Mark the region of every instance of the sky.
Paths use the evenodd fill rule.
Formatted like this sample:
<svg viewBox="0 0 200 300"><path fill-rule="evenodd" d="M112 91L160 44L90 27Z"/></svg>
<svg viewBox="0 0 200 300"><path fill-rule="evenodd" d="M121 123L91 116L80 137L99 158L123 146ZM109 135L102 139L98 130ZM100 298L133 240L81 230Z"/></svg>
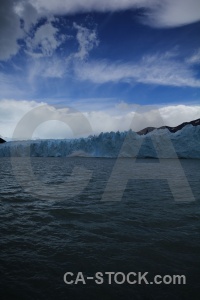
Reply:
<svg viewBox="0 0 200 300"><path fill-rule="evenodd" d="M70 128L59 119L59 115L66 114L66 119L71 108L81 112L89 122L94 134L106 131L128 130L133 122L134 113L139 107L137 123L133 129L138 130L148 125L148 121L152 115L151 111L158 108L165 124L171 126L175 126L185 121L200 118L200 0L194 0L75 0L25 0L0 0L0 136L11 139L17 125L26 114L35 108L45 106L46 112L54 110L56 121L49 120L37 125L33 138L67 138L73 135ZM143 112L141 107L148 106L148 113Z"/></svg>

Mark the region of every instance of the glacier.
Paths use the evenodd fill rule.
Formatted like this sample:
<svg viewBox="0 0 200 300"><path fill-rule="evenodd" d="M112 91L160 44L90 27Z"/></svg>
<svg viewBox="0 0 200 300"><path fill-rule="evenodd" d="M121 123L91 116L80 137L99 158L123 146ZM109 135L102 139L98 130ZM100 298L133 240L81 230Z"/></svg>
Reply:
<svg viewBox="0 0 200 300"><path fill-rule="evenodd" d="M140 135L131 130L124 132L112 132L102 133L97 136L90 136L86 138L68 139L42 140L10 141L2 144L0 144L0 157L28 157L68 157L73 156L96 157L106 157L110 158L123 157L152 158L200 158L200 126L194 126L190 124L174 133L169 131L168 129L158 129L148 133L145 135Z"/></svg>

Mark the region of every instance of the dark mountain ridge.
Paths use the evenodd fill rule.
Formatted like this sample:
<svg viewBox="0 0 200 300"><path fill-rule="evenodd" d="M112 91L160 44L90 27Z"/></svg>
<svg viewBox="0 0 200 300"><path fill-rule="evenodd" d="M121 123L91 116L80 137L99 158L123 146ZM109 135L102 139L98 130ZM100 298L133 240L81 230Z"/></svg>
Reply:
<svg viewBox="0 0 200 300"><path fill-rule="evenodd" d="M166 126L162 126L158 128L154 127L147 127L137 132L137 134L141 135L145 135L150 132L157 129L157 130L162 129L167 129L171 132L174 133L180 130L187 125L192 124L190 125L196 126L200 125L200 118L189 122L185 122L175 127Z"/></svg>

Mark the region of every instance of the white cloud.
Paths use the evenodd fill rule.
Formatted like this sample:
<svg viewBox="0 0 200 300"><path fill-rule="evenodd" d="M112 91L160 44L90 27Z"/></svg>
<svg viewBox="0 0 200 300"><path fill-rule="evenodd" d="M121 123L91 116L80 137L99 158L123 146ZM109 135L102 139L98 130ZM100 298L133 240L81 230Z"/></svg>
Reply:
<svg viewBox="0 0 200 300"><path fill-rule="evenodd" d="M200 87L200 80L195 78L195 73L187 64L177 60L172 57L169 52L165 54L159 55L146 56L142 58L139 62L133 63L110 62L105 60L101 61L94 61L75 65L75 72L77 76L80 80L88 80L95 83L101 84L109 82L127 82L132 84L136 83L153 84L158 85L175 86L179 86Z"/></svg>
<svg viewBox="0 0 200 300"><path fill-rule="evenodd" d="M89 29L85 27L81 26L76 23L73 23L73 27L77 30L76 40L77 39L79 46L78 52L76 53L75 53L74 57L82 60L88 57L90 51L96 46L98 46L99 42L98 37L97 39L97 34L95 29Z"/></svg>
<svg viewBox="0 0 200 300"><path fill-rule="evenodd" d="M4 138L11 139L16 128L16 127L22 119L27 113L32 111L32 117L27 120L26 126L23 126L21 133L22 140L29 130L29 126L31 126L34 124L38 125L33 135L32 139L39 138L71 138L76 137L79 135L74 136L71 129L68 125L64 124L62 120L67 119L72 115L72 122L74 116L74 123L73 128L80 136L85 130L85 123L81 124L76 124L76 112L70 112L70 109L66 108L56 108L48 104L43 102L27 101L23 100L19 101L8 99L0 100L0 128L1 130L0 135ZM48 120L49 115L53 116L53 121L52 119ZM40 122L41 118L45 121L41 125ZM41 109L35 111L35 109L42 107Z"/></svg>
<svg viewBox="0 0 200 300"><path fill-rule="evenodd" d="M44 123L39 125L34 134L33 138L72 138L74 137L70 128L59 121L59 116L66 119L70 112L68 108L56 108L45 103L38 103L33 101L0 100L0 126L1 130L0 134L4 137L8 137L11 138L18 123L25 114L38 107L45 105L45 109L41 109L41 113L44 118ZM152 120L154 126L162 126L163 123L159 123L157 119L155 119L155 106L150 106L146 107L135 105L131 105L123 102L111 108L106 109L87 111L83 111L83 114L89 122L92 128L94 134L99 134L100 132L119 131L129 130L131 128L136 131L144 128L152 124ZM175 126L183 122L193 120L200 117L200 106L173 105L169 106L164 106L159 108L164 124L170 126ZM46 122L46 116L48 115L48 111L52 111L57 121L50 121ZM78 122L77 128L81 134L84 124ZM28 123L34 122L34 118ZM73 120L73 112L71 115ZM37 120L37 113L35 117Z"/></svg>
<svg viewBox="0 0 200 300"><path fill-rule="evenodd" d="M194 54L192 56L187 59L186 58L186 62L193 65L194 64L200 64L200 49L199 49L197 50L196 50Z"/></svg>
<svg viewBox="0 0 200 300"><path fill-rule="evenodd" d="M160 110L161 114L166 125L171 126L176 126L181 123L186 122L200 118L200 106L194 106L178 105L176 106L170 106L162 107Z"/></svg>
<svg viewBox="0 0 200 300"><path fill-rule="evenodd" d="M118 111L124 116L129 119L129 125L134 131L138 131L146 127L152 126L155 127L160 127L164 125L173 127L178 125L184 122L188 122L200 118L200 105L169 105L165 106L149 105L143 106L132 104L128 104L123 101L116 106L116 111ZM157 110L162 118L160 120L158 117ZM132 112L132 115L129 113Z"/></svg>
<svg viewBox="0 0 200 300"><path fill-rule="evenodd" d="M157 1L148 1L153 3L149 10L145 14L145 18L142 18L142 22L154 27L175 27L182 26L196 22L200 21L200 0L165 0L161 1Z"/></svg>
<svg viewBox="0 0 200 300"><path fill-rule="evenodd" d="M118 0L103 0L99 1L93 0L72 0L74 1L68 0L59 0L55 1L43 0L35 0L33 6L41 13L48 12L62 14L71 14L83 12L90 12L94 11L101 12L116 11L128 9L141 7L145 7L150 5L156 3L156 0L122 0L124 1Z"/></svg>
<svg viewBox="0 0 200 300"><path fill-rule="evenodd" d="M7 99L3 100L0 100L0 125L1 131L0 133L2 136L11 138L14 130L17 124L24 115L29 111L34 108L38 106L39 104L33 101L22 101L10 100L12 99L6 100Z"/></svg>
<svg viewBox="0 0 200 300"><path fill-rule="evenodd" d="M63 43L65 39L65 35L60 35L58 34L59 30L57 28L53 26L51 22L49 22L37 28L36 32L35 32L33 38L29 35L26 39L27 51L27 53L35 57L52 56L56 49Z"/></svg>
<svg viewBox="0 0 200 300"><path fill-rule="evenodd" d="M117 11L131 9L136 9L140 8L144 9L144 14L141 21L151 26L162 27L174 27L189 24L196 22L200 20L200 4L199 0L132 0L103 0L99 1L95 0L72 0L59 0L55 1L43 0L36 0L33 4L37 9L39 13L44 13L71 14L82 12L90 12L94 11L101 12Z"/></svg>
<svg viewBox="0 0 200 300"><path fill-rule="evenodd" d="M85 112L85 115L89 121L93 130L95 134L100 132L121 131L129 130L130 128L135 131L138 131L144 128L149 126L160 127L164 125L172 126L176 126L184 122L185 122L197 119L200 117L200 106L173 105L164 107L148 106L130 105L122 102L121 105L125 104L126 108L127 109L123 110L120 104L112 109L103 111L99 111ZM161 120L158 120L156 111L158 110L161 116Z"/></svg>

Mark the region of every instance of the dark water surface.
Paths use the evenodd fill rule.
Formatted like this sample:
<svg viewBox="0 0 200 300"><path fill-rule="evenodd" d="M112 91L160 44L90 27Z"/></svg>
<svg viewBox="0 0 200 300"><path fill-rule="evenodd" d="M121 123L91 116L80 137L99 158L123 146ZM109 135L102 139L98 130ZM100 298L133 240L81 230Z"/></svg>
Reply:
<svg viewBox="0 0 200 300"><path fill-rule="evenodd" d="M51 189L54 183L60 184L69 178L74 167L84 167L91 172L91 177L87 185L82 190L82 182L84 178L77 177L76 185L71 178L70 186L74 188L74 194L80 186L80 193L73 197L73 188L59 190L55 187L49 195L32 193L38 187L33 181L31 191L28 175L22 189L14 175L9 158L0 158L0 205L1 209L0 220L0 299L113 299L181 299L200 299L200 160L182 160L181 164L185 172L195 198L195 202L176 202L169 187L167 180L139 179L129 180L121 201L100 201L115 163L115 159L75 158L32 158L32 167L37 180ZM86 280L86 284L66 285L63 280L64 273L69 272L76 274L81 271L86 276L93 276L97 272L148 272L151 279L157 274L166 275L183 274L187 277L186 285L172 285L118 284L113 282L110 286L105 278L104 284L96 284L91 280ZM173 160L168 160L168 166L172 169L174 164ZM18 158L18 166L23 166L23 158ZM18 168L18 176L25 172L23 168Z"/></svg>

